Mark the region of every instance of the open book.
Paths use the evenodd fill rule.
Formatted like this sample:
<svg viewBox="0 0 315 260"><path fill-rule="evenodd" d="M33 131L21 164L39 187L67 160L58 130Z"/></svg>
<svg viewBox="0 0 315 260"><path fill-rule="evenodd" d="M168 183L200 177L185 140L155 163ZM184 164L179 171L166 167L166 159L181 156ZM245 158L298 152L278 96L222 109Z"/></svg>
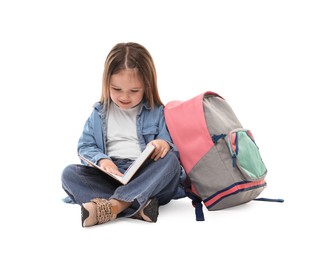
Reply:
<svg viewBox="0 0 315 260"><path fill-rule="evenodd" d="M145 149L140 155L129 167L125 172L123 176L119 176L108 172L103 169L99 166L86 158L79 154L78 156L84 161L90 165L98 169L107 174L113 178L117 180L123 184L127 184L130 180L136 173L139 169L149 158L152 154L155 148L152 144L148 144Z"/></svg>

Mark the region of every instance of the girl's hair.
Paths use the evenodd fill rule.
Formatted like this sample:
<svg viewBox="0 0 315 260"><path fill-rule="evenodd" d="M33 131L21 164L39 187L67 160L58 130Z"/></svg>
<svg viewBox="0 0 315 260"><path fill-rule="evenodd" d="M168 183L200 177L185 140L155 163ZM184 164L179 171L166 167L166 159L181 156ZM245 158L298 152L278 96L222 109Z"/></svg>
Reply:
<svg viewBox="0 0 315 260"><path fill-rule="evenodd" d="M102 93L100 101L103 104L107 104L109 108L110 100L110 79L112 75L117 73L122 70L127 69L137 69L138 73L141 78L144 85L144 98L149 101L151 109L153 109L155 104L158 105L163 105L158 92L157 83L157 78L155 66L152 58L150 54L147 49L138 43L129 42L127 43L119 43L114 46L109 53L106 59L104 66L103 78L102 83Z"/></svg>

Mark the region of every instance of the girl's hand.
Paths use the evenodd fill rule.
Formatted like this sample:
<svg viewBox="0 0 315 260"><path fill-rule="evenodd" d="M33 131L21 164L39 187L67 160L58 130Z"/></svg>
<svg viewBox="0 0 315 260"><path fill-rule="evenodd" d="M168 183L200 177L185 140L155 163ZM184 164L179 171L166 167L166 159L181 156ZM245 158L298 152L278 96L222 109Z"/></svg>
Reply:
<svg viewBox="0 0 315 260"><path fill-rule="evenodd" d="M157 160L160 158L162 158L167 154L170 149L170 145L165 141L161 139L157 139L150 142L150 143L154 145L155 147L154 151L151 157L152 159L156 161Z"/></svg>
<svg viewBox="0 0 315 260"><path fill-rule="evenodd" d="M117 166L109 159L102 159L98 161L98 165L107 172L111 174L118 175L118 176L122 176L124 175L120 172L119 171Z"/></svg>

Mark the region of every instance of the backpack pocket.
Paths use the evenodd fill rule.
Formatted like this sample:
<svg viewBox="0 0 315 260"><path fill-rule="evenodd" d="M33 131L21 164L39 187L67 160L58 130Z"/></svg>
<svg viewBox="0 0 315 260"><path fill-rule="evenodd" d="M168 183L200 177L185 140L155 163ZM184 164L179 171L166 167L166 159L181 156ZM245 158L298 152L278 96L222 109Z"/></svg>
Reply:
<svg viewBox="0 0 315 260"><path fill-rule="evenodd" d="M266 166L262 160L259 149L255 142L254 138L250 130L239 128L240 129L235 129L229 132L229 133L225 138L232 157L232 163L233 167L238 167L240 171L244 176L246 180L254 180L263 179L267 172Z"/></svg>

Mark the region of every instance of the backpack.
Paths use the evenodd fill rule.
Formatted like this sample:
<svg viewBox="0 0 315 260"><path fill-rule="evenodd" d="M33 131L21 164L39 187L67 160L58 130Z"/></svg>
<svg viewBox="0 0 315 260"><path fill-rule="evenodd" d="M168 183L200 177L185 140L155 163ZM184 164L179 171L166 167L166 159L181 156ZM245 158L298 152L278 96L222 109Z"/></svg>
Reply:
<svg viewBox="0 0 315 260"><path fill-rule="evenodd" d="M195 208L196 220L201 221L205 219L202 210L202 203L210 211L223 209L246 203L257 198L266 186L265 178L267 173L267 169L261 157L260 152L253 135L250 130L243 128L239 120L226 100L216 93L208 91L186 101L172 101L166 104L164 112L166 123L172 139L179 152L181 164L186 173L186 179L184 185L186 195L192 200L192 204Z"/></svg>

